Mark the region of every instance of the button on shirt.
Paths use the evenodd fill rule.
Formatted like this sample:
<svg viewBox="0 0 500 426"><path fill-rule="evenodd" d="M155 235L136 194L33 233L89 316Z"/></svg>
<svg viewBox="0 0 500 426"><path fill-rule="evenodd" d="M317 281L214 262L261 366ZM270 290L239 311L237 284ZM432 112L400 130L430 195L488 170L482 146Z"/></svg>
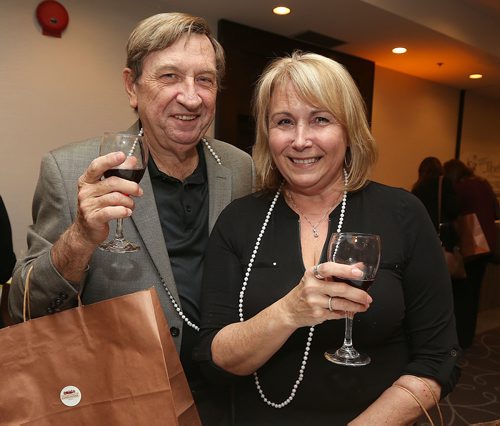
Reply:
<svg viewBox="0 0 500 426"><path fill-rule="evenodd" d="M197 148L199 157L198 165L192 174L183 181L168 175L159 170L151 156L148 165L151 180L164 238L183 311L188 318L196 324L200 323L199 309L201 294L201 285L203 269L203 261L209 235L208 220L208 184L206 166L203 150L200 143ZM191 373L191 352L197 338L197 332L188 326L184 327L181 349L181 358L188 380Z"/></svg>

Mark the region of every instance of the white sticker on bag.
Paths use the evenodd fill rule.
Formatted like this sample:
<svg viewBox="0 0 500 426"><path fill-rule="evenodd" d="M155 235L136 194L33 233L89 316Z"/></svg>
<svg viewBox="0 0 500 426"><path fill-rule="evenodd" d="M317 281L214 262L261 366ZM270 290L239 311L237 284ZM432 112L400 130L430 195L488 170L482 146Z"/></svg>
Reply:
<svg viewBox="0 0 500 426"><path fill-rule="evenodd" d="M73 386L66 386L61 390L60 395L61 402L65 405L71 407L75 406L79 404L81 400L81 393L79 389L77 387Z"/></svg>

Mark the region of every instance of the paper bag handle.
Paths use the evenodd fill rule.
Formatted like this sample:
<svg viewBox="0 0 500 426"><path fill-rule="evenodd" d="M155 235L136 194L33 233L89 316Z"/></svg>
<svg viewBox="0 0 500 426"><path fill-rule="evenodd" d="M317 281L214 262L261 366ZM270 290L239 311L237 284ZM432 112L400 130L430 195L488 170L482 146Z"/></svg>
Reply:
<svg viewBox="0 0 500 426"><path fill-rule="evenodd" d="M30 282L30 278L33 268L33 264L31 264L26 275L25 282L23 301L23 321L26 322L26 310L28 315L28 319L31 320L30 301L29 288ZM77 298L78 302L78 306L81 307L82 303L80 293L78 293Z"/></svg>
<svg viewBox="0 0 500 426"><path fill-rule="evenodd" d="M31 319L30 305L29 294L29 286L31 273L33 269L33 264L31 264L26 275L25 282L23 301L23 321L26 322L26 311L28 311L28 319Z"/></svg>

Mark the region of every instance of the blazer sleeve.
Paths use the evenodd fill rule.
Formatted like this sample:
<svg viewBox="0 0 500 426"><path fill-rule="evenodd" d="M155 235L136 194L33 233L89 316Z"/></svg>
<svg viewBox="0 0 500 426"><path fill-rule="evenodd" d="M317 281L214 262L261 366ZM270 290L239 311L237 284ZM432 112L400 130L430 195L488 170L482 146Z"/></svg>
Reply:
<svg viewBox="0 0 500 426"><path fill-rule="evenodd" d="M70 202L75 197L68 194L61 170L63 165L57 161L53 153L47 153L42 160L39 178L34 195L32 209L33 223L28 229L27 239L28 245L27 253L17 264L14 271L11 290L9 296L9 309L12 319L16 322L22 321L24 282L29 267L33 266L30 282L30 305L31 317L38 317L72 307L76 306L79 288L81 283L70 283L61 276L52 264L50 251L54 243L69 226L72 222Z"/></svg>

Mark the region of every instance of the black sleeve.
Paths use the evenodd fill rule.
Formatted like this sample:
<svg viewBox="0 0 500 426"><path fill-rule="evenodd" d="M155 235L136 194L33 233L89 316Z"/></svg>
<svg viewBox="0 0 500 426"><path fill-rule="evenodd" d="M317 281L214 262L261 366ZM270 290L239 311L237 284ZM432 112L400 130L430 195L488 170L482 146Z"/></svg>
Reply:
<svg viewBox="0 0 500 426"><path fill-rule="evenodd" d="M13 250L12 235L9 217L2 199L0 195L0 271L0 283L6 282L11 276L16 261L16 257Z"/></svg>
<svg viewBox="0 0 500 426"><path fill-rule="evenodd" d="M239 321L238 308L234 301L238 299L243 279L242 248L237 246L247 238L251 238L251 232L240 224L245 222L239 213L234 213L234 203L221 213L211 234L204 264L204 273L202 290L201 317L201 327L198 344L193 353L193 359L198 362L205 376L210 380L216 382L225 381L239 377L223 370L213 363L211 352L211 344L217 332L227 325ZM239 216L239 220L232 219Z"/></svg>
<svg viewBox="0 0 500 426"><path fill-rule="evenodd" d="M443 256L442 248L424 207L410 199L404 202L401 211L401 220L404 228L407 258L403 278L403 287L405 303L405 329L408 336L412 357L404 373L435 379L442 387L442 398L452 390L459 378L459 369L457 365L459 350L456 333L451 283L450 278Z"/></svg>

